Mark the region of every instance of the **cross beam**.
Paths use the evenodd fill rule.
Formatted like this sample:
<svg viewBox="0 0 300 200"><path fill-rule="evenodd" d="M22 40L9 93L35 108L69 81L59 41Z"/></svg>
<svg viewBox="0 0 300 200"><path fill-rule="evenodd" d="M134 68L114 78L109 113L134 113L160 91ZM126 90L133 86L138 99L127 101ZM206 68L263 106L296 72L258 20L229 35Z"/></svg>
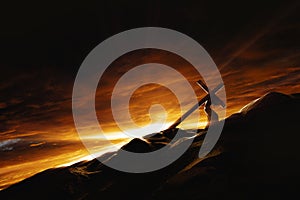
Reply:
<svg viewBox="0 0 300 200"><path fill-rule="evenodd" d="M200 80L198 80L197 83L206 93L206 96L205 96L201 99L191 108L178 119L167 129L171 129L175 128L191 114L199 107L211 98L213 98L216 105L220 105L223 107L225 107L225 103L218 97L216 95L217 92L224 86L223 83L220 84L211 91L211 93L209 93L209 90L207 86Z"/></svg>

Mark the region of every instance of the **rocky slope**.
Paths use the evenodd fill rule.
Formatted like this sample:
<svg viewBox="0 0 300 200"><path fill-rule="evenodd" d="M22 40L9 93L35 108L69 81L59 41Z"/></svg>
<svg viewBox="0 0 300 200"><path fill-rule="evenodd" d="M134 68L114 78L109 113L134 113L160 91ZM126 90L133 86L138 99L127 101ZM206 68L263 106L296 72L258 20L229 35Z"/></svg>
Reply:
<svg viewBox="0 0 300 200"><path fill-rule="evenodd" d="M81 162L68 167L47 170L10 187L0 193L0 199L109 199L222 199L242 199L265 198L282 199L298 195L298 179L300 178L299 133L300 94L287 95L279 93L269 93L244 108L241 112L226 119L224 128L220 139L212 152L203 160L198 160L198 153L204 138L206 130L199 130L195 136L187 132L185 137L180 141L193 140L192 145L181 157L169 166L154 172L139 174L120 172L107 167L96 160ZM135 139L122 147L128 151L137 152L149 152L168 144L175 131L167 130L160 133L155 134L145 140ZM119 152L112 152L104 155L108 160Z"/></svg>

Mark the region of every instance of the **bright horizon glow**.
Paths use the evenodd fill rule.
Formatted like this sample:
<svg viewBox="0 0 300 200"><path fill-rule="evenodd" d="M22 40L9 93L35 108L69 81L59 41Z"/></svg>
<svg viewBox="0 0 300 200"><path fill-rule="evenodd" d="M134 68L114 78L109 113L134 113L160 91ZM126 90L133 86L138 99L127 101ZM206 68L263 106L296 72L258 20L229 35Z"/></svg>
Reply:
<svg viewBox="0 0 300 200"><path fill-rule="evenodd" d="M101 134L93 134L95 133L88 134L88 132L86 136L82 137L82 139L87 140L118 140L125 139L142 138L147 135L155 133L158 133L167 129L175 122L169 122L165 123L151 123L136 129L132 129L128 128L127 130L123 131L119 131L105 132ZM207 121L205 120L198 122L194 122L195 121L187 119L181 123L178 127L184 130L187 129L194 129L203 128L207 125Z"/></svg>

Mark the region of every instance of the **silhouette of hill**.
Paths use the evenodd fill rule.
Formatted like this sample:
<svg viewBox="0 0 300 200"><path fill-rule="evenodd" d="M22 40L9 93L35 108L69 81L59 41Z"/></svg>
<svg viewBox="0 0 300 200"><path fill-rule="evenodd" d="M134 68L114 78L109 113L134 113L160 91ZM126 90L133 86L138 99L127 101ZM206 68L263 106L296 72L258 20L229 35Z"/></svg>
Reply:
<svg viewBox="0 0 300 200"><path fill-rule="evenodd" d="M205 136L205 130L198 130L197 134L193 136L186 131L186 137L180 141L193 140L192 145L180 158L170 165L155 172L136 174L121 172L107 167L97 160L85 161L66 167L47 170L14 185L0 192L0 199L109 199L225 199L250 199L257 198L280 199L298 196L298 180L300 176L300 158L298 149L300 136L298 127L300 106L300 94L287 95L273 92L265 95L259 99L244 107L241 112L233 115L226 119L224 128L220 138L213 151L204 159L198 159L198 153ZM134 152L146 152L153 151L167 144L174 135L174 130L166 130L166 131L148 136L145 140L134 139L121 148ZM102 156L108 159L119 152L111 152Z"/></svg>

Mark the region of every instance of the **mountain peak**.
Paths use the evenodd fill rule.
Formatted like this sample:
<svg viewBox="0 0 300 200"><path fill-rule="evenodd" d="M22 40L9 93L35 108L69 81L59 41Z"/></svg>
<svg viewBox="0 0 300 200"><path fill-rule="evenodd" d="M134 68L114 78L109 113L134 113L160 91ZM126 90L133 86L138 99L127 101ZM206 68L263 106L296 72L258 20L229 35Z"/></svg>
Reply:
<svg viewBox="0 0 300 200"><path fill-rule="evenodd" d="M291 187L295 187L295 194L297 194L297 177L300 177L300 158L298 152L300 137L298 129L299 117L298 118L300 99L299 94L286 95L281 93L272 92L263 96L245 107L243 112L230 117L226 119L224 128L221 136L214 148L207 157L199 159L198 154L207 134L205 130L192 138L187 134L183 141L181 138L177 145L189 139L193 139L191 146L173 163L156 171L145 173L128 173L112 169L95 159L91 161L85 161L66 167L48 170L35 175L0 192L0 199L41 199L92 199L102 198L107 199L134 199L146 197L150 199L212 199L231 198L234 193L239 198L250 193L256 196L261 195L261 187L266 195L276 197L280 195L284 197L291 192ZM167 146L172 150L176 150L176 145L170 145L169 140L176 134L176 130L167 130L162 133L157 133L142 139L133 139L121 149L133 152L149 152ZM113 159L120 152L111 152L101 156L103 160Z"/></svg>
<svg viewBox="0 0 300 200"><path fill-rule="evenodd" d="M267 108L275 106L280 104L284 104L284 103L292 98L292 96L277 92L270 92L251 102L245 106L241 109L241 113L246 114L250 112L251 111L259 110L263 108Z"/></svg>

